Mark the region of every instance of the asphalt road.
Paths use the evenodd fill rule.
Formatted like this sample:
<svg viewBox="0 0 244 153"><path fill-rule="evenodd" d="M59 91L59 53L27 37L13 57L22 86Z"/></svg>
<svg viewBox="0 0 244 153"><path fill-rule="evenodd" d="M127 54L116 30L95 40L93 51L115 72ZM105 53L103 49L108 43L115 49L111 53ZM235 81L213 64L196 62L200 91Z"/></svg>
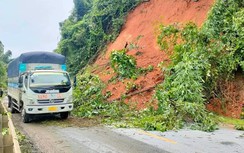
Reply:
<svg viewBox="0 0 244 153"><path fill-rule="evenodd" d="M222 128L214 132L210 133L199 131L188 130L186 129L178 131L160 132L155 131L153 132L145 131L138 129L121 129L110 127L99 126L91 127L65 127L47 124L43 124L41 120L51 120L56 118L52 116L48 116L44 118L38 119L31 123L25 124L21 122L20 114L13 114L12 117L14 123L17 129L27 136L34 145L33 149L29 152L44 153L167 153L165 152L177 153L244 153L244 131L239 131L228 128Z"/></svg>

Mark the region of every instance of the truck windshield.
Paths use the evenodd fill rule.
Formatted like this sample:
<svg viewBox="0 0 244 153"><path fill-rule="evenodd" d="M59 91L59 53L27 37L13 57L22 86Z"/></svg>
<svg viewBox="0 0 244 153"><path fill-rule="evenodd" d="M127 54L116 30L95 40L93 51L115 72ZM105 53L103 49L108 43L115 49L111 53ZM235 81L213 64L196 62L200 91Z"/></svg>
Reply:
<svg viewBox="0 0 244 153"><path fill-rule="evenodd" d="M70 86L70 80L67 74L68 73L63 73L59 72L61 73L50 72L48 72L43 73L33 73L30 77L30 87L34 87L47 86Z"/></svg>

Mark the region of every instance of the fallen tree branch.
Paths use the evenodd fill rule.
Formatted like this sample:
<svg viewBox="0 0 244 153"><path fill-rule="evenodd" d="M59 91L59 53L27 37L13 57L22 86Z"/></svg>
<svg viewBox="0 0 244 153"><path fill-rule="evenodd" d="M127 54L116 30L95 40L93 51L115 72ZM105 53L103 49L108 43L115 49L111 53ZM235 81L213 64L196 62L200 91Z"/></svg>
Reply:
<svg viewBox="0 0 244 153"><path fill-rule="evenodd" d="M155 89L155 88L157 85L157 84L151 87L149 87L145 89L138 91L128 94L125 94L126 97L131 97L135 95L149 91ZM115 99L108 101L111 102L119 100L122 100L122 98L120 97Z"/></svg>

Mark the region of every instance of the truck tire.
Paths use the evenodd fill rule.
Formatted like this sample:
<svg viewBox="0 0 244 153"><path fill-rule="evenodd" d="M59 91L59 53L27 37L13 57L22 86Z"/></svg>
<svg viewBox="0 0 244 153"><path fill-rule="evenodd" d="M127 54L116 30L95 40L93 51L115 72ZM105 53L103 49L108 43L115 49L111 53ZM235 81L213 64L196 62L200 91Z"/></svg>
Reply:
<svg viewBox="0 0 244 153"><path fill-rule="evenodd" d="M69 115L69 112L61 112L60 115L61 119L67 119Z"/></svg>
<svg viewBox="0 0 244 153"><path fill-rule="evenodd" d="M8 96L8 108L10 108L11 104L11 98L12 97Z"/></svg>
<svg viewBox="0 0 244 153"><path fill-rule="evenodd" d="M14 107L14 105L12 101L12 99L8 99L10 100L9 103L10 107L10 111L12 114L17 112L17 111Z"/></svg>
<svg viewBox="0 0 244 153"><path fill-rule="evenodd" d="M25 110L26 109L22 109L21 111L21 115L23 123L30 123L30 118L31 120L30 115L31 114L27 114Z"/></svg>

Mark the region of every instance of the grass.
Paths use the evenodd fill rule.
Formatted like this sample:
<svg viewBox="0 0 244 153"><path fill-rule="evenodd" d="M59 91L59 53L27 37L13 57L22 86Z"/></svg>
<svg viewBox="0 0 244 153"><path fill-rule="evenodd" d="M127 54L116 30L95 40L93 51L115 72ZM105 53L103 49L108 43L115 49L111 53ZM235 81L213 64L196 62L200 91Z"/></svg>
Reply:
<svg viewBox="0 0 244 153"><path fill-rule="evenodd" d="M238 119L226 117L220 116L216 116L217 121L219 121L221 123L232 125L236 128L234 129L240 130L244 130L244 120L242 119Z"/></svg>
<svg viewBox="0 0 244 153"><path fill-rule="evenodd" d="M32 141L25 135L23 133L16 129L16 132L18 140L20 147L22 153L33 153L33 152L37 153L38 151L38 150L34 145Z"/></svg>

